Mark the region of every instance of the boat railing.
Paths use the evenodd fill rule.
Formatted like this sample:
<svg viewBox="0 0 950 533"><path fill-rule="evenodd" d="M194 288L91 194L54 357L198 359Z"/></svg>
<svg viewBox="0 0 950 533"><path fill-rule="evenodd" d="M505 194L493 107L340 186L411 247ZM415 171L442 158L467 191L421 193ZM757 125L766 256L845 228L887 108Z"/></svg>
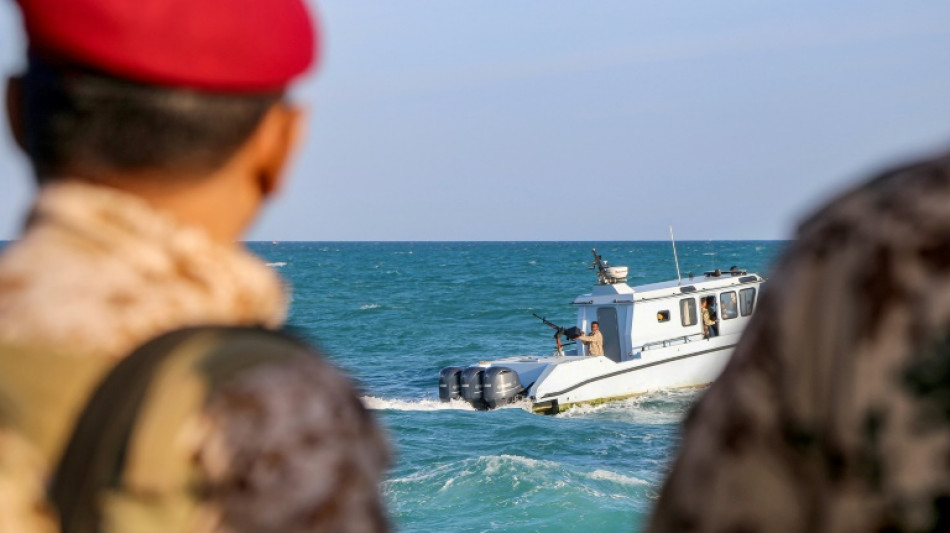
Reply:
<svg viewBox="0 0 950 533"><path fill-rule="evenodd" d="M694 333L661 340L642 344L638 347L634 346L632 352L640 352L672 346L704 339L702 333Z"/></svg>

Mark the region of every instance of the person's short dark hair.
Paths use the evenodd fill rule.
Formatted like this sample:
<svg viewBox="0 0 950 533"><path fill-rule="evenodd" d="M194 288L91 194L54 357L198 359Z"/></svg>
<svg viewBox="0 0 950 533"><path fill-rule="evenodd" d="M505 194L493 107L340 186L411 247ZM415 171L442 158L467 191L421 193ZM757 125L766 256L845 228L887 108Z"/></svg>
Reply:
<svg viewBox="0 0 950 533"><path fill-rule="evenodd" d="M594 325L598 325L599 327L599 322L597 321L595 321L591 323L592 327Z"/></svg>
<svg viewBox="0 0 950 533"><path fill-rule="evenodd" d="M22 76L21 106L25 148L41 181L59 173L79 170L87 172L131 172L149 170L172 172L206 172L220 167L251 135L270 106L281 98L280 94L248 94L216 93L143 84L80 68L52 66L36 58L31 58L27 72Z"/></svg>

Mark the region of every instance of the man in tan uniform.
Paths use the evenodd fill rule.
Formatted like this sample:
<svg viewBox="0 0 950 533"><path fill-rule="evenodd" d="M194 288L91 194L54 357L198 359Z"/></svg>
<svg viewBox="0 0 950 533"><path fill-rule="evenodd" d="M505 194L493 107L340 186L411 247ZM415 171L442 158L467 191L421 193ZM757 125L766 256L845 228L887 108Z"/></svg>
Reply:
<svg viewBox="0 0 950 533"><path fill-rule="evenodd" d="M888 171L840 197L806 220L774 271L755 314L726 369L687 416L681 449L659 498L649 531L654 532L775 532L950 531L950 267L950 154Z"/></svg>
<svg viewBox="0 0 950 533"><path fill-rule="evenodd" d="M25 439L0 430L0 455L10 460L0 467L0 524L16 524L12 508L28 506L43 487L11 488L9 479L21 479L12 450L31 458L45 479L54 468L79 409L101 375L138 345L155 336L180 327L204 324L282 326L288 305L278 276L236 242L280 183L284 164L302 126L302 113L283 96L289 83L308 69L316 54L314 26L302 0L168 0L142 3L119 0L20 0L30 51L26 73L10 82L7 103L13 132L35 168L39 191L21 237L0 255L0 363L7 390L39 399L11 408L25 428ZM383 437L348 380L317 358L262 366L215 392L186 435L167 435L201 473L193 494L203 508L195 531L378 531L387 528L378 486L388 459Z"/></svg>
<svg viewBox="0 0 950 533"><path fill-rule="evenodd" d="M604 356L603 341L603 336L599 329L599 323L595 321L591 325L591 333L588 335L581 335L576 338L583 342L587 348L589 356Z"/></svg>

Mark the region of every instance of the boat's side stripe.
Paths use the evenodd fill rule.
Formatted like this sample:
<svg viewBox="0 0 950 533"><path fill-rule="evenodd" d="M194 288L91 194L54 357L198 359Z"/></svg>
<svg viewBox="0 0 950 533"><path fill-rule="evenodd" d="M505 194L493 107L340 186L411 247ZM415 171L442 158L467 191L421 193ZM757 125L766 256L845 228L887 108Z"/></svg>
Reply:
<svg viewBox="0 0 950 533"><path fill-rule="evenodd" d="M597 381L614 377L623 374L659 365L673 362L692 357L729 349L734 348L735 344L724 346L675 357L654 362L600 376L586 380L561 391L546 394L538 400L540 400L568 393L576 389Z"/></svg>

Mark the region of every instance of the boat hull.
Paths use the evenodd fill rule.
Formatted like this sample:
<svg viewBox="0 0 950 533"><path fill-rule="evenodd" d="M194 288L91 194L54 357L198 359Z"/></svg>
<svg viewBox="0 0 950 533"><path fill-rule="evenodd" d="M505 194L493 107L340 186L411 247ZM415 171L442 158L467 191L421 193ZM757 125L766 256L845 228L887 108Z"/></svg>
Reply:
<svg viewBox="0 0 950 533"><path fill-rule="evenodd" d="M556 414L577 405L588 405L620 400L659 390L701 387L713 381L722 371L732 354L738 334L710 339L702 339L644 351L636 358L618 363L608 358L572 355L548 357L516 357L480 363L462 371L464 388L465 375L491 376L498 373L492 370L503 370L505 375L518 380L517 395L500 395L488 406L480 398L477 402L461 395L480 409L497 407L506 403L528 399L534 412L545 414ZM490 388L486 383L485 390Z"/></svg>
<svg viewBox="0 0 950 533"><path fill-rule="evenodd" d="M699 341L652 351L651 356L618 363L604 357L590 357L583 361L573 361L567 365L552 366L528 393L538 412L555 410L553 403L557 405L556 410L563 410L577 404L599 403L627 398L658 390L697 387L703 386L713 381L719 375L731 356L735 339L719 338L711 340Z"/></svg>

